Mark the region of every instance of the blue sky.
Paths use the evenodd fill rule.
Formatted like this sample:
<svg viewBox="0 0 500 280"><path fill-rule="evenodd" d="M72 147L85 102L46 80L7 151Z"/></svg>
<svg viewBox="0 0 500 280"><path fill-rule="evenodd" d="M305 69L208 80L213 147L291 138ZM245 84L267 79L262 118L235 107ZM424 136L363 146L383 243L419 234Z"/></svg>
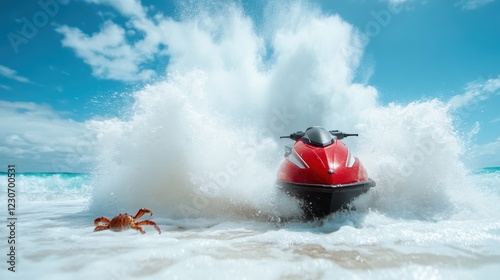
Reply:
<svg viewBox="0 0 500 280"><path fill-rule="evenodd" d="M90 150L92 136L84 130L85 122L92 119L119 116L124 104L130 101L130 93L165 77L170 58L167 45L161 35L147 30L167 28L158 17L174 23L190 16L183 1L166 1L56 0L22 1L7 0L0 3L1 32L0 51L0 113L3 119L0 129L0 164L17 163L26 171L86 171L85 163L91 160L85 151ZM500 0L457 0L439 1L417 0L350 0L336 1L318 0L307 2L318 7L325 14L337 14L356 29L366 41L361 63L356 75L358 82L377 88L380 103L385 104L392 102L404 104L417 100L438 98L456 109L457 121L462 133L470 132L473 140L467 159L475 167L500 165L500 61ZM245 14L252 18L256 29L262 29L267 1L239 1ZM59 162L68 162L74 160L82 164L61 166Z"/></svg>

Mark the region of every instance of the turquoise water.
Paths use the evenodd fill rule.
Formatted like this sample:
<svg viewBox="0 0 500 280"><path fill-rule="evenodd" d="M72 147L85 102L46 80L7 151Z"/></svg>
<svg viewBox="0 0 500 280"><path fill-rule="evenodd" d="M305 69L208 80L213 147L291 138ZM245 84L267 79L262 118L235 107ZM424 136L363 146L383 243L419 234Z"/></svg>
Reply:
<svg viewBox="0 0 500 280"><path fill-rule="evenodd" d="M487 168L478 169L471 172L473 174L491 174L500 173L500 167L485 167Z"/></svg>

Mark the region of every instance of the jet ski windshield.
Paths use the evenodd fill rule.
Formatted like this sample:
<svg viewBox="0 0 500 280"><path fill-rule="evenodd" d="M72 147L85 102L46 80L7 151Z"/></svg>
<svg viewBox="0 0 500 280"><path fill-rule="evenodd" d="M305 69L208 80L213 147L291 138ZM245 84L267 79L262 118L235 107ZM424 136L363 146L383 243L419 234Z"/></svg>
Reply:
<svg viewBox="0 0 500 280"><path fill-rule="evenodd" d="M330 145L334 143L336 138L330 132L325 129L321 127L311 127L306 130L304 135L302 138L303 142L304 142L311 145L321 147L325 147Z"/></svg>

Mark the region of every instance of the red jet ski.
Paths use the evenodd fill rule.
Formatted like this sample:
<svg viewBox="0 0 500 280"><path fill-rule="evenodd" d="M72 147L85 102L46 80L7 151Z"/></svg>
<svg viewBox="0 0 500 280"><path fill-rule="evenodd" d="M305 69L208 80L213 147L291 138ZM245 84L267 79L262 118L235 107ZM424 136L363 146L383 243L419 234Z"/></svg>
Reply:
<svg viewBox="0 0 500 280"><path fill-rule="evenodd" d="M352 155L341 139L351 136L358 136L358 134L347 134L337 130L329 131L321 127L316 126L308 128L305 132L300 131L287 136L283 136L279 138L289 138L295 141L293 146L285 146L285 158L278 171L278 187L287 193L299 199L306 218L322 218L347 206L350 201L374 187L376 182L369 178L365 169L359 160Z"/></svg>

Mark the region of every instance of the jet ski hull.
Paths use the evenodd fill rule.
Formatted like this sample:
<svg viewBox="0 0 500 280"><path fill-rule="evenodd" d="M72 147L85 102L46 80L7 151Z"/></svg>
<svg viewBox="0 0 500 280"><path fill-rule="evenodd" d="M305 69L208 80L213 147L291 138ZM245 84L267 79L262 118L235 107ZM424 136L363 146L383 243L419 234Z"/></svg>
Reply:
<svg viewBox="0 0 500 280"><path fill-rule="evenodd" d="M306 219L319 218L323 218L335 212L346 208L350 202L362 194L366 193L370 188L375 186L375 182L369 178L367 181L340 185L303 184L299 183L287 182L278 181L278 187L290 195L300 200L302 210Z"/></svg>

